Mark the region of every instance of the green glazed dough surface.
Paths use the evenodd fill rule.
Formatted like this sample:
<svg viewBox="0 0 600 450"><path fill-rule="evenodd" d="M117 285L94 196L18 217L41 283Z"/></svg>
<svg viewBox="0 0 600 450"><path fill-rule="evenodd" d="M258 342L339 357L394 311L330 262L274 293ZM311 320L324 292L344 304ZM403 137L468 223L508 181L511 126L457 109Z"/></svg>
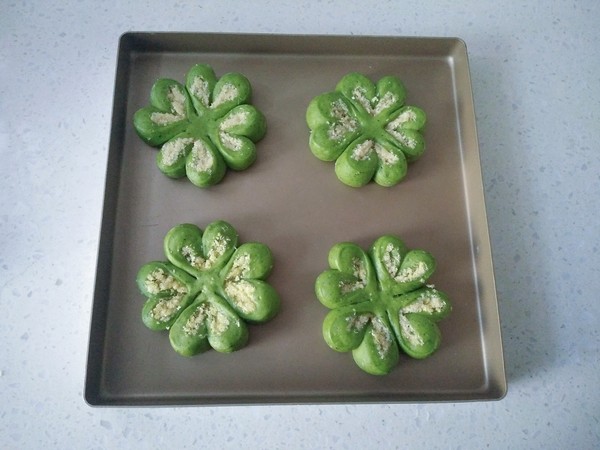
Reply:
<svg viewBox="0 0 600 450"><path fill-rule="evenodd" d="M182 224L170 229L164 240L164 252L168 261L153 261L142 266L138 273L136 281L141 292L147 298L142 311L142 320L147 327L153 330L169 330L170 343L179 354L191 356L212 348L220 352L230 352L240 349L247 343L248 335L247 323L265 323L277 314L280 302L278 294L265 280L271 271L273 261L271 251L266 245L257 242L241 244L238 248L238 236L236 231L228 222L216 221L208 225L204 231L192 224Z"/></svg>
<svg viewBox="0 0 600 450"><path fill-rule="evenodd" d="M385 235L376 240L367 253L354 243L339 243L331 248L328 258L330 269L319 274L315 286L316 296L323 305L330 309L323 322L323 335L326 342L332 349L341 352L351 352L356 363L362 370L375 375L386 375L399 363L400 350L414 358L421 359L429 356L440 346L441 336L436 323L450 313L451 307L447 295L425 283L435 270L436 263L432 255L422 250L409 250L401 240L395 236Z"/></svg>
<svg viewBox="0 0 600 450"><path fill-rule="evenodd" d="M150 105L137 111L133 119L134 128L140 137L151 146L161 147L157 157L157 166L166 175L173 178L187 177L195 186L204 187L216 184L224 177L227 167L236 170L244 170L256 160L256 144L266 133L266 121L264 115L256 108L249 104L251 97L251 86L249 81L240 73L227 73L218 80L211 66L199 64L191 68L187 74L185 85L170 79L160 79L153 85L150 95Z"/></svg>
<svg viewBox="0 0 600 450"><path fill-rule="evenodd" d="M307 124L311 131L309 142L310 149L315 156L324 161L335 161L335 172L340 181L352 187L360 187L373 180L379 185L388 187L397 184L406 176L408 163L414 161L421 156L425 148L425 142L421 133L426 121L426 116L423 110L415 106L404 105L406 94L403 84L397 77L387 76L380 79L376 84L362 74L350 73L342 78L333 92L324 93L314 98L309 104L306 115Z"/></svg>

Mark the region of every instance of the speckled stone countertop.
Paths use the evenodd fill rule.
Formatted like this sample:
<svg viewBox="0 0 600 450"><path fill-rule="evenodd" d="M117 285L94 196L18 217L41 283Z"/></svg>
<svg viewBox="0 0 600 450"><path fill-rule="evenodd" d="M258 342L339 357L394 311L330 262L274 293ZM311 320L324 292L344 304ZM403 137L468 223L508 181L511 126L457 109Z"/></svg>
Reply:
<svg viewBox="0 0 600 450"><path fill-rule="evenodd" d="M600 5L595 1L508 2L425 1L409 6L393 1L273 1L189 2L168 0L140 2L45 1L4 2L0 19L0 331L0 447L7 449L70 448L239 448L593 448L600 446L600 332L599 213L600 199ZM176 408L92 408L82 400L95 268L97 256L118 39L125 31L180 31L363 35L444 36L463 38L468 47L509 388L501 401L430 404L306 405Z"/></svg>

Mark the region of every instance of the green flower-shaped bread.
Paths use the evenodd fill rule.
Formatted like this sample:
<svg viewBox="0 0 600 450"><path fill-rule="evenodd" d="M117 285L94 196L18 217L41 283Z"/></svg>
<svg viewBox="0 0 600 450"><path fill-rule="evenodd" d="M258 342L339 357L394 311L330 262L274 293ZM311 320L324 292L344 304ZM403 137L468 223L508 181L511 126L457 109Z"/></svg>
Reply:
<svg viewBox="0 0 600 450"><path fill-rule="evenodd" d="M232 352L244 346L248 338L247 323L263 323L275 316L279 309L280 300L274 288L265 281L272 267L272 255L268 247L260 243L245 243L237 248L238 236L236 230L229 224L223 221L217 221L208 225L204 231L191 224L177 225L167 233L164 242L164 251L168 261L156 261L145 264L138 272L137 283L141 292L148 298L143 308L142 317L144 324L152 330L169 330L169 338L174 349L182 355L191 356L212 348L220 352Z"/></svg>
<svg viewBox="0 0 600 450"><path fill-rule="evenodd" d="M173 179L187 176L192 183L200 187L210 186L219 182L225 174L227 167L236 170L244 170L256 160L255 143L263 137L266 131L266 119L258 109L248 103L251 98L251 85L247 78L238 73L227 73L218 80L210 65L196 65L187 73L185 86L171 79L160 79L151 87L150 106L138 110L134 115L133 122L138 135L150 145L161 148L157 156L157 165L162 172Z"/></svg>
<svg viewBox="0 0 600 450"><path fill-rule="evenodd" d="M384 186L393 186L403 179L407 172L407 163L415 160L422 155L425 147L424 139L420 131L425 126L426 116L424 111L417 107L404 105L406 94L403 84L397 77L391 76L382 77L376 84L360 73L350 73L342 78L337 85L335 91L322 94L314 98L309 104L306 115L307 124L311 130L309 144L311 150L316 157L324 161L335 161L335 172L340 181L350 186L357 187L365 185L373 179L378 184Z"/></svg>
<svg viewBox="0 0 600 450"><path fill-rule="evenodd" d="M397 237L386 235L376 240L367 253L353 243L339 243L332 247L328 257L330 269L320 274L316 281L316 295L321 303L331 309L324 319L323 328L324 339L331 348L340 352L352 351L353 357L359 367L370 374L380 375L389 373L399 362L399 348L413 358L421 359L429 356L439 347L441 338L436 322L448 315L452 308L446 295L425 283L435 270L435 261L431 254L421 250L408 250L403 242Z"/></svg>

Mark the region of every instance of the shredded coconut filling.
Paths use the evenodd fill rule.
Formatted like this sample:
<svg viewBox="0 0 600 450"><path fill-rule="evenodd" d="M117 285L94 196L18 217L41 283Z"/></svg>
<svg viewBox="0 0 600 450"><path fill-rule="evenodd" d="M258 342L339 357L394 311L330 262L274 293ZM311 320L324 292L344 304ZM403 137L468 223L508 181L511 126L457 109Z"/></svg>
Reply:
<svg viewBox="0 0 600 450"><path fill-rule="evenodd" d="M392 93L388 91L384 95L380 100L376 95L371 100L367 99L365 89L357 86L352 92L352 98L358 102L371 116L375 116L391 106L397 101L397 97Z"/></svg>
<svg viewBox="0 0 600 450"><path fill-rule="evenodd" d="M237 87L230 83L225 83L222 87L213 101L211 108L216 108L227 102L235 99L239 95L239 91Z"/></svg>
<svg viewBox="0 0 600 450"><path fill-rule="evenodd" d="M372 325L371 333L379 356L383 358L389 350L392 344L392 337L388 328L381 319L370 313L360 314L353 313L353 315L346 318L347 326L347 330L355 333L360 332L370 321Z"/></svg>
<svg viewBox="0 0 600 450"><path fill-rule="evenodd" d="M214 157L212 153L208 148L204 142L200 140L195 140L191 152L191 156L190 164L193 169L198 172L210 172L215 163Z"/></svg>
<svg viewBox="0 0 600 450"><path fill-rule="evenodd" d="M162 268L158 268L148 274L145 280L145 285L146 289L151 295L155 295L161 292L171 290L181 294L187 293L187 289L184 284L179 281L172 275L166 272Z"/></svg>
<svg viewBox="0 0 600 450"><path fill-rule="evenodd" d="M158 125L162 125L162 126L170 124L178 121L184 119L184 116L180 116L175 114L169 113L153 112L150 117L151 121Z"/></svg>
<svg viewBox="0 0 600 450"><path fill-rule="evenodd" d="M335 141L342 139L345 135L356 131L358 127L358 123L356 119L352 117L346 104L340 99L339 99L331 104L331 111L332 115L336 120L330 127L328 130L328 138Z"/></svg>
<svg viewBox="0 0 600 450"><path fill-rule="evenodd" d="M201 270L206 270L211 268L223 255L226 252L229 239L219 233L215 237L213 243L208 252L206 259L204 258L189 245L182 247L181 252L182 255L191 266Z"/></svg>
<svg viewBox="0 0 600 450"><path fill-rule="evenodd" d="M184 152L187 145L191 144L194 140L191 138L176 138L176 139L169 141L163 145L162 150L162 163L167 166L170 166L177 162Z"/></svg>
<svg viewBox="0 0 600 450"><path fill-rule="evenodd" d="M239 91L237 87L231 83L227 83L222 86L221 89L213 100L211 105L210 98L210 92L208 82L201 77L196 76L190 86L190 91L205 107L216 108L229 101L235 100L235 98L239 96Z"/></svg>
<svg viewBox="0 0 600 450"><path fill-rule="evenodd" d="M390 126L393 122L394 126L392 127L397 128L407 122L411 122L416 120L417 116L415 112L409 109L410 110L406 110L390 123Z"/></svg>
<svg viewBox="0 0 600 450"><path fill-rule="evenodd" d="M398 156L381 145L375 142L374 148L379 159L381 160L383 164L390 165L396 164L399 160Z"/></svg>
<svg viewBox="0 0 600 450"><path fill-rule="evenodd" d="M411 345L416 347L424 345L424 340L417 332L410 322L403 313L399 313L399 323L401 330L402 336L406 338Z"/></svg>
<svg viewBox="0 0 600 450"><path fill-rule="evenodd" d="M408 305L402 309L401 313L405 314L408 313L426 313L431 314L440 312L444 308L445 304L443 300L437 295L429 295L423 294L414 302Z"/></svg>
<svg viewBox="0 0 600 450"><path fill-rule="evenodd" d="M190 245L185 245L187 246L182 247L181 252L182 255L191 266L200 269L205 269L206 264L206 260L195 251Z"/></svg>
<svg viewBox="0 0 600 450"><path fill-rule="evenodd" d="M376 145L374 141L370 140L367 140L355 146L352 152L351 156L354 160L361 161L365 160L369 158L373 150Z"/></svg>
<svg viewBox="0 0 600 450"><path fill-rule="evenodd" d="M227 276L224 289L226 293L229 297L241 311L247 314L253 312L257 306L255 295L256 287L243 278L249 274L251 260L247 252L235 259Z"/></svg>
<svg viewBox="0 0 600 450"><path fill-rule="evenodd" d="M352 92L352 98L357 101L366 111L370 113L371 108L372 109L370 101L367 99L365 89L360 87L356 87Z"/></svg>
<svg viewBox="0 0 600 450"><path fill-rule="evenodd" d="M174 314L181 309L181 302L185 294L187 294L187 289L184 284L180 282L173 276L159 267L147 275L145 282L146 289L151 295L155 295L161 292L172 291L173 296L159 300L150 313L152 318L160 322L165 322L171 319Z"/></svg>
<svg viewBox="0 0 600 450"><path fill-rule="evenodd" d="M227 276L227 280L238 281L247 276L248 272L250 269L250 256L246 253L244 253L235 259L229 272Z"/></svg>
<svg viewBox="0 0 600 450"><path fill-rule="evenodd" d="M352 261L353 276L357 279L355 282L340 281L339 287L342 294L346 294L357 290L366 287L367 283L367 271L365 266L360 259L355 257Z"/></svg>
<svg viewBox="0 0 600 450"><path fill-rule="evenodd" d="M367 282L367 273L365 265L359 258L353 258L352 265L353 271L353 275L357 278L357 282L361 284L362 286L366 286Z"/></svg>
<svg viewBox="0 0 600 450"><path fill-rule="evenodd" d="M360 288L359 284L355 282L354 283L342 281L340 281L339 286L341 294L344 295L354 291Z"/></svg>
<svg viewBox="0 0 600 450"><path fill-rule="evenodd" d="M391 135L398 141L403 145L408 148L413 149L417 146L417 141L413 138L407 135L401 130L397 129L398 128L391 126L395 121L388 124L385 129Z"/></svg>
<svg viewBox="0 0 600 450"><path fill-rule="evenodd" d="M238 281L227 282L224 289L229 298L233 301L236 307L246 314L253 312L257 306L255 295L256 288L248 281L242 279Z"/></svg>
<svg viewBox="0 0 600 450"><path fill-rule="evenodd" d="M210 99L210 95L208 82L197 75L194 79L190 87L191 92L205 107L209 107Z"/></svg>
<svg viewBox="0 0 600 450"><path fill-rule="evenodd" d="M222 144L228 148L235 151L240 151L243 146L243 140L229 133L230 130L236 126L244 124L248 119L249 111L240 111L230 115L219 124L219 136Z"/></svg>
<svg viewBox="0 0 600 450"><path fill-rule="evenodd" d="M220 124L219 129L222 131L230 131L234 127L245 124L248 120L249 115L248 111L238 111L238 112L231 114L224 119Z"/></svg>
<svg viewBox="0 0 600 450"><path fill-rule="evenodd" d="M179 116L185 116L185 96L183 92L175 86L171 86L167 95L167 97L172 103L172 111Z"/></svg>
<svg viewBox="0 0 600 450"><path fill-rule="evenodd" d="M358 314L354 313L353 315L346 318L347 326L348 331L358 332L362 330L369 322L373 316L372 314Z"/></svg>
<svg viewBox="0 0 600 450"><path fill-rule="evenodd" d="M221 142L224 146L232 150L236 151L240 151L243 146L243 141L238 137L236 137L226 132L222 131L219 134Z"/></svg>
<svg viewBox="0 0 600 450"><path fill-rule="evenodd" d="M392 278L395 278L398 273L401 261L401 256L398 248L396 248L393 244L389 243L386 247L384 251L383 258L383 262L386 269Z"/></svg>
<svg viewBox="0 0 600 450"><path fill-rule="evenodd" d="M185 95L175 86L170 86L167 94L167 98L171 103L171 113L153 112L150 117L151 121L158 125L165 125L184 119L186 115L185 112Z"/></svg>
<svg viewBox="0 0 600 450"><path fill-rule="evenodd" d="M394 279L399 282L408 282L416 280L422 278L428 270L428 266L422 261L419 261L417 265L413 267L408 267L404 268L398 272Z"/></svg>
<svg viewBox="0 0 600 450"><path fill-rule="evenodd" d="M171 319L173 315L181 309L181 301L184 295L180 294L173 295L173 297L162 299L155 305L150 314L152 318L160 322L165 322Z"/></svg>
<svg viewBox="0 0 600 450"><path fill-rule="evenodd" d="M386 92L383 98L379 99L376 105L371 114L375 116L379 114L386 109L392 106L397 100L396 96L390 92Z"/></svg>
<svg viewBox="0 0 600 450"><path fill-rule="evenodd" d="M183 330L186 335L192 336L197 334L201 326L206 322L212 334L219 335L226 331L230 323L229 317L219 310L219 308L209 303L202 303L194 312L183 326Z"/></svg>
<svg viewBox="0 0 600 450"><path fill-rule="evenodd" d="M426 273L428 269L427 264L422 261L419 261L416 266L410 267L406 267L400 270L400 266L402 259L398 248L396 248L393 244L389 243L386 247L382 258L385 267L387 271L394 280L398 282L407 282L416 280L422 278Z"/></svg>
<svg viewBox="0 0 600 450"><path fill-rule="evenodd" d="M376 317L371 319L372 329L371 333L373 337L376 348L380 357L383 358L389 350L392 344L392 339L388 327L384 324L380 318Z"/></svg>

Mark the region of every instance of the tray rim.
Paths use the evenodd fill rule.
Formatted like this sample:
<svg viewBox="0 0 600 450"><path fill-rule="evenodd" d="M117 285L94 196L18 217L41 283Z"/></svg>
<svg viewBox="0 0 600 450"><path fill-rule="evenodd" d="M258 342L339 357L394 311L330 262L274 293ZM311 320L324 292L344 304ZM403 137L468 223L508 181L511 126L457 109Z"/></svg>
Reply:
<svg viewBox="0 0 600 450"><path fill-rule="evenodd" d="M493 263L493 258L482 177L479 146L468 55L466 42L459 37L365 35L201 32L149 32L129 31L122 34L119 39L115 75L109 144L108 148L102 212L90 323L90 327L83 399L91 407L128 406L207 406L283 404L316 404L433 403L501 400L506 396L508 388L505 366L500 318ZM100 393L101 375L94 369L104 369L104 364L100 362L93 366L94 354L103 348L103 343L94 342L94 336L106 326L107 306L96 300L109 286L110 271L100 271L101 263L111 260L113 239L116 219L107 213L111 205L116 205L118 194L118 183L111 183L111 176L120 171L120 159L113 149L124 137L124 132L116 125L126 119L124 110L118 102L116 95L120 87L128 84L129 67L132 53L155 53L166 52L177 53L212 52L201 44L183 48L175 44L179 39L197 37L199 43L207 39L217 39L222 45L226 42L238 53L261 53L325 55L333 53L332 46L347 45L347 40L353 40L356 45L347 55L360 55L371 47L373 42L389 41L409 48L417 42L427 42L432 47L444 43L450 47L458 47L465 57L464 76L465 82L468 86L464 107L472 111L475 152L471 156L475 161L474 185L469 190L468 194L479 199L482 205L478 220L485 225L477 243L470 242L477 254L482 251L486 253L488 277L492 299L486 302L487 323L481 326L494 334L499 357L494 365L497 378L490 383L488 363L485 368L487 382L477 390L458 390L441 394L410 393L397 397L390 398L389 394L326 395L322 394L293 395L265 397L260 395L236 395L226 396L212 395L162 398L155 395L123 398ZM297 44L289 52L268 44L275 38ZM433 57L448 56L448 52L424 54L416 52L409 57ZM216 46L214 53L233 53L220 46ZM244 41L249 47L241 51L239 45ZM157 43L168 41L161 49ZM301 48L297 47L299 39L303 41ZM388 55L392 52L387 50L380 55ZM324 39L329 45L321 45Z"/></svg>

